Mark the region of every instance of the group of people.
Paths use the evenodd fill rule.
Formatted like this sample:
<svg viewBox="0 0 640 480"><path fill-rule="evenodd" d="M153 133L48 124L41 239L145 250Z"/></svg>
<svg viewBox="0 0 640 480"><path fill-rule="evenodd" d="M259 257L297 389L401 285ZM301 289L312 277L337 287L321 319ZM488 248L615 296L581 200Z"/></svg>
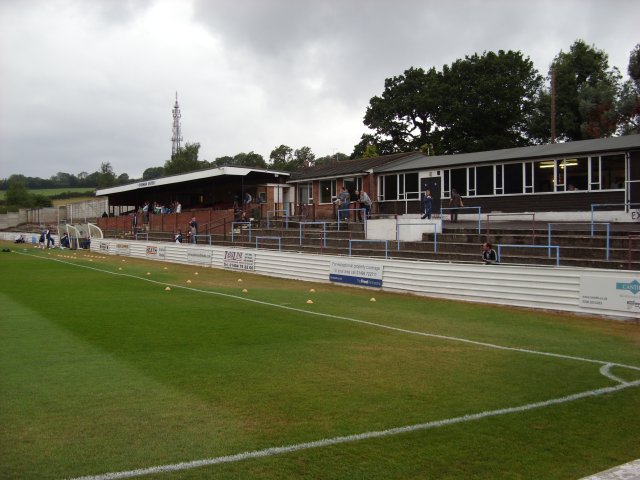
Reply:
<svg viewBox="0 0 640 480"><path fill-rule="evenodd" d="M363 190L355 190L353 196L354 200L352 200L352 196L347 189L343 186L335 202L338 208L338 221L348 221L349 219L350 204L354 201L358 204L357 217L359 222L363 222L363 210L364 212L364 218L368 219L370 216L372 202L367 193Z"/></svg>
<svg viewBox="0 0 640 480"><path fill-rule="evenodd" d="M197 238L199 225L197 220L194 215L188 225L188 229L186 235L186 243L197 243ZM174 236L175 243L183 243L184 238L181 229L178 229Z"/></svg>
<svg viewBox="0 0 640 480"><path fill-rule="evenodd" d="M41 231L39 238L38 247L42 249L55 248L55 240L53 235L52 230L47 228ZM70 238L67 232L64 232L60 237L60 243L59 245L61 249L70 248ZM15 237L14 243L26 243L25 236L21 234ZM83 241L87 243L87 246L83 246L81 241L81 248L88 248L89 239L88 238Z"/></svg>
<svg viewBox="0 0 640 480"><path fill-rule="evenodd" d="M172 202L168 205L163 205L158 202L152 202L146 201L142 207L138 210L141 210L143 214L144 223L148 223L150 213L156 214L160 214L181 213L182 209L182 205L178 200Z"/></svg>

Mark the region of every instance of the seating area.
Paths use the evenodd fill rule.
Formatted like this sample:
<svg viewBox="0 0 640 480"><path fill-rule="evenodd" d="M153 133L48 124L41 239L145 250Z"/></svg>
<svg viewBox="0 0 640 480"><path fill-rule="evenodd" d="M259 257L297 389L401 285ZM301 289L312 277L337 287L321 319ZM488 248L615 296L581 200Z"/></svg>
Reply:
<svg viewBox="0 0 640 480"><path fill-rule="evenodd" d="M534 230L529 222L511 222L478 230L478 222L471 221L452 224L444 222L442 234L423 234L422 241L366 241L363 223L338 224L332 221L301 224L300 220L290 218L265 221L256 221L234 225L232 218L201 225L198 242L250 248L268 248L298 251L313 253L348 254L367 257L389 257L433 261L481 263L481 245L488 240L499 253L501 264L527 264L632 270L640 270L640 237L634 224L615 224L608 233L602 226L596 225L592 234L590 226L558 222L554 222L549 230L547 223L539 223ZM150 230L137 235L138 240L174 242L173 233ZM113 235L133 239L131 234L125 235L105 231L106 238Z"/></svg>
<svg viewBox="0 0 640 480"><path fill-rule="evenodd" d="M241 223L235 222L231 215L204 218L200 223L197 243L253 248L280 249L310 253L348 255L377 258L382 257L412 259L423 261L481 263L481 244L489 241L498 253L500 263L633 270L640 270L640 232L636 224L616 223L607 228L602 224L588 225L565 222L537 223L534 227L527 221L512 221L479 226L477 221L461 221L455 224L445 221L441 234L424 233L421 241L367 241L363 223L353 222L339 224L332 220L312 222L296 217L256 220ZM120 225L113 222L113 228L104 230L104 237L163 242L175 242L174 228L182 225L151 224L146 228L140 228L133 232L128 221ZM184 212L183 233L187 230L186 222L192 213Z"/></svg>

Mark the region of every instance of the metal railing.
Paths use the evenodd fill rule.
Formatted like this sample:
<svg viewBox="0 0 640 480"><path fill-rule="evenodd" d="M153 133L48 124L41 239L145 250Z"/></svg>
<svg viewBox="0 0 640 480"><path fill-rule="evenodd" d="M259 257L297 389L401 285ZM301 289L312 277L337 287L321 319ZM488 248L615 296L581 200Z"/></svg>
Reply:
<svg viewBox="0 0 640 480"><path fill-rule="evenodd" d="M256 236L255 248L258 249L259 247L260 240L278 240L278 250L281 251L282 249L282 237L274 236Z"/></svg>
<svg viewBox="0 0 640 480"><path fill-rule="evenodd" d="M465 206L461 207L441 207L440 210L440 217L444 222L444 216L443 218L444 211L449 211L456 210L454 211L467 210L477 210L478 214L478 232L480 235L481 231L481 207L479 206L471 206L463 207Z"/></svg>
<svg viewBox="0 0 640 480"><path fill-rule="evenodd" d="M610 223L603 222L595 223L591 222L591 237L594 238L594 234L593 225L606 225L606 253L605 257L607 261L610 259ZM561 223L548 223L548 243L549 251L548 255L551 256L551 252L552 226L555 225L590 225L586 222L563 222Z"/></svg>
<svg viewBox="0 0 640 480"><path fill-rule="evenodd" d="M322 239L323 243L322 244L325 249L327 245L327 237L326 233L327 229L327 222L314 221L306 222L300 222L299 227L299 245L302 246L304 241L302 241L303 237L302 233L303 231L303 225L323 225L323 232Z"/></svg>

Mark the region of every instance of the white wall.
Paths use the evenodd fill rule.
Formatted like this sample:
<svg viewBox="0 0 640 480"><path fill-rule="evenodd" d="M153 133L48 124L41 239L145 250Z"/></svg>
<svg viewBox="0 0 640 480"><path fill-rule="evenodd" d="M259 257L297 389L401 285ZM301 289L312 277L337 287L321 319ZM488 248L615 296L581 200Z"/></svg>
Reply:
<svg viewBox="0 0 640 480"><path fill-rule="evenodd" d="M424 233L434 233L434 229L437 233L442 233L442 220L438 219L426 219L422 220L420 215L414 215L408 214L397 217L399 218L375 219L367 220L366 229L366 238L369 240L391 240L396 241L398 235L400 241L422 241Z"/></svg>
<svg viewBox="0 0 640 480"><path fill-rule="evenodd" d="M616 291L616 284L632 285L640 280L640 271L624 271L559 267L547 267L445 263L392 259L367 258L366 262L381 265L383 269L383 290L403 292L449 299L579 313L623 319L640 319L640 292ZM253 269L254 273L277 277L318 282L328 282L332 260L344 260L350 257L211 246L194 246L181 244L127 241L105 239L92 241L91 250L105 254L120 255L186 264L194 264L223 268L225 254L230 251L253 255L254 260ZM601 284L599 289L605 295L608 291L611 298L600 302L587 300L595 285ZM618 294L625 295L623 299L611 297ZM353 257L355 261L363 257Z"/></svg>

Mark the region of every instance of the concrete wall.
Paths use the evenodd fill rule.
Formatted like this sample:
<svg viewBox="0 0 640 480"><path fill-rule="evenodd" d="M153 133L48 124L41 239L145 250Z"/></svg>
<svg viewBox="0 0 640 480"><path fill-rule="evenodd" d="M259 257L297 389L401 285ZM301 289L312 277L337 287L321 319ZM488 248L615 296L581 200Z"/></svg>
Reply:
<svg viewBox="0 0 640 480"><path fill-rule="evenodd" d="M382 289L448 299L604 316L622 319L638 319L640 315L640 272L577 268L468 264L416 261L395 259L391 260L327 255L315 255L268 250L116 240L105 239L92 241L91 250L100 253L211 267L236 269L276 277L328 283L333 262L353 261L370 264L382 271ZM252 262L230 268L227 259L236 255L250 258Z"/></svg>

